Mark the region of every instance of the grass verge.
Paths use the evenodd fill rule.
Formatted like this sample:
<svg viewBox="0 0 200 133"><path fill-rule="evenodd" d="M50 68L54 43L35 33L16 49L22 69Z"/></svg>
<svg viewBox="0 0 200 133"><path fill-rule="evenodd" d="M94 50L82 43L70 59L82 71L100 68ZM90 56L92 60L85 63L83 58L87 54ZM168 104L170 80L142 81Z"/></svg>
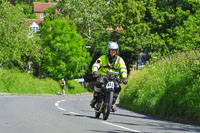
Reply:
<svg viewBox="0 0 200 133"><path fill-rule="evenodd" d="M0 92L2 93L6 93L25 94L56 94L59 92L61 92L61 82L50 79L39 79L32 76L26 73L23 73L16 69L9 70L1 68L0 69ZM71 80L67 82L66 95L71 94L75 94L79 93L88 92L88 89L84 89L80 83Z"/></svg>
<svg viewBox="0 0 200 133"><path fill-rule="evenodd" d="M150 64L140 71L136 71L130 76L128 85L123 88L120 97L120 106L130 109L134 111L154 116L165 119L179 122L183 122L193 124L200 124L200 60L195 60L187 56L183 52L182 54L170 56L170 58L160 60L150 65Z"/></svg>

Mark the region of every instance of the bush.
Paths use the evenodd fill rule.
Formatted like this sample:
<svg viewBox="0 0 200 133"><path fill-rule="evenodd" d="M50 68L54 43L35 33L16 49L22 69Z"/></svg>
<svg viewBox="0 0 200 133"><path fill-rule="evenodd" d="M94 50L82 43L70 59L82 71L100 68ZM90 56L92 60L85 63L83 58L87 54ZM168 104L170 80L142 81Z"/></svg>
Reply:
<svg viewBox="0 0 200 133"><path fill-rule="evenodd" d="M50 79L38 79L33 77L27 73L23 73L16 69L8 70L0 68L0 92L8 93L27 94L56 94L61 91L61 87L60 83L54 80ZM89 88L84 89L82 85L79 83L73 80L69 80L66 84L66 94L75 94L79 93L88 92Z"/></svg>
<svg viewBox="0 0 200 133"><path fill-rule="evenodd" d="M170 119L181 121L189 122L200 123L200 90L199 92L200 86L200 64L199 60L195 60L190 57L185 55L183 52L178 55L174 55L167 59L159 61L151 65L151 64L147 66L140 71L136 71L131 77L128 85L124 87L121 93L120 98L120 106L126 107L135 111L160 117ZM189 54L194 54L193 52Z"/></svg>
<svg viewBox="0 0 200 133"><path fill-rule="evenodd" d="M23 73L16 69L8 70L0 68L0 92L12 93L25 94L55 94L60 90L60 86L59 83L51 79L39 79L35 78L30 75L26 73Z"/></svg>
<svg viewBox="0 0 200 133"><path fill-rule="evenodd" d="M84 88L80 83L73 80L69 80L68 82L67 80L66 89L67 93L71 94L75 94L80 93L87 92L87 89L84 89Z"/></svg>

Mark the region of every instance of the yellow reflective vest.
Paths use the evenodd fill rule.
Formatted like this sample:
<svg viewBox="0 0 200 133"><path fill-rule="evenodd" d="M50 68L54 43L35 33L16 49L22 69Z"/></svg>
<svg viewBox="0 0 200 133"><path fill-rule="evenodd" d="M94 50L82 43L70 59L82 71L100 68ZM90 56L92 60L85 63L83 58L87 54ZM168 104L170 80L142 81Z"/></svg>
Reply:
<svg viewBox="0 0 200 133"><path fill-rule="evenodd" d="M120 77L123 78L127 78L127 69L124 61L120 56L114 55L116 56L117 56L117 57L116 61L111 64L109 61L109 56L107 55L102 55L101 57L97 59L95 63L93 64L92 69L92 74L95 70L96 71L100 74L105 75L107 71L119 72L120 73Z"/></svg>

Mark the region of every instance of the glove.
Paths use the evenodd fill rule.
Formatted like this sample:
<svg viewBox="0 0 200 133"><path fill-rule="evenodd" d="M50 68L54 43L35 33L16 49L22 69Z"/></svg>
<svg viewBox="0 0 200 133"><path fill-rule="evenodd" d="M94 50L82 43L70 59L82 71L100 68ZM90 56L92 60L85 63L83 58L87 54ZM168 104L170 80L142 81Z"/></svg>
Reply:
<svg viewBox="0 0 200 133"><path fill-rule="evenodd" d="M96 72L98 71L94 71L93 73L93 77L98 77L100 75Z"/></svg>
<svg viewBox="0 0 200 133"><path fill-rule="evenodd" d="M125 78L121 81L125 84L129 83L127 82L129 81Z"/></svg>

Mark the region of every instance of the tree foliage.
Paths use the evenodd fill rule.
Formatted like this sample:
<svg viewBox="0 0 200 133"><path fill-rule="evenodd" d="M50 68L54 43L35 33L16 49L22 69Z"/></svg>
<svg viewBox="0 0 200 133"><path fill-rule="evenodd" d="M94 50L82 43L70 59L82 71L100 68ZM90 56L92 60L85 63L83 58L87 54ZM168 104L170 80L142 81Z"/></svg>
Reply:
<svg viewBox="0 0 200 133"><path fill-rule="evenodd" d="M15 0L14 3L17 4L25 4L23 3L29 4L33 4L33 2L47 2L45 3L49 2L49 0ZM56 2L58 0L50 0L51 3L52 2Z"/></svg>
<svg viewBox="0 0 200 133"><path fill-rule="evenodd" d="M63 77L67 78L68 79L78 78L82 76L88 68L88 66L91 60L89 56L89 52L87 52L85 48L85 44L83 41L82 37L77 33L76 28L74 25L70 25L70 22L65 20L61 20L57 19L58 20L48 21L44 22L42 26L41 33L41 37L43 41L43 53L42 70L43 74L55 79L59 79Z"/></svg>
<svg viewBox="0 0 200 133"><path fill-rule="evenodd" d="M92 52L101 51L102 47L102 44L107 44L108 39L104 41L107 43L103 42L102 36L105 32L105 27L110 23L106 21L109 16L106 16L111 12L112 8L110 5L110 1L94 0L87 1L79 0L64 0L59 2L57 6L61 19L62 18L66 18L66 17L70 19L72 23L76 25L78 33L82 36L85 42L89 45L93 46L93 47L90 51L93 57L97 55Z"/></svg>
<svg viewBox="0 0 200 133"><path fill-rule="evenodd" d="M200 48L197 44L199 39L199 34L198 30L199 26L199 22L194 20L199 20L199 16L197 15L199 11L200 4L196 3L197 5L188 1L182 0L177 1L171 0L165 0L161 1L157 0L130 0L128 1L117 1L115 5L116 5L113 13L117 19L112 22L115 23L120 23L123 25L124 29L117 41L122 44L125 54L127 54L127 50L129 54L134 60L135 55L132 53L137 53L137 51L146 51L150 52L154 55L158 56L159 55L164 55L178 50L182 50ZM128 64L132 64L133 60L128 60ZM197 30L192 27L197 26ZM184 39L187 40L185 43ZM180 31L183 30L184 32Z"/></svg>
<svg viewBox="0 0 200 133"><path fill-rule="evenodd" d="M57 19L70 20L70 25L75 25L77 33L81 36L85 46L89 44L92 48L88 50L93 58L91 64L101 55L107 53L106 47L109 41L114 41L118 42L120 49L119 55L122 56L125 61L128 68L131 68L137 58L140 51L147 51L153 56L165 55L171 52L179 51L180 50L195 49L199 48L199 32L200 22L199 24L200 16L200 3L195 0L124 0L117 0L113 1L109 0L104 1L100 0L60 0L57 4L45 10L45 21L53 21ZM119 26L123 26L123 30L118 31L114 30ZM106 30L107 25L112 26L113 30ZM31 4L34 1L29 0L27 4ZM59 36L57 32L54 36ZM19 3L21 1L15 1ZM47 72L53 72L52 70ZM74 77L73 75L68 77Z"/></svg>
<svg viewBox="0 0 200 133"><path fill-rule="evenodd" d="M39 61L40 54L40 50L41 48L39 43L39 39L34 33L32 39L29 35L29 29L27 24L25 21L25 16L24 16L22 8L17 7L13 6L8 3L4 3L0 5L0 37L1 35L0 44L0 65L4 64L6 66L17 66L23 69L25 64L26 64L30 61Z"/></svg>
<svg viewBox="0 0 200 133"><path fill-rule="evenodd" d="M93 58L92 62L102 54L106 54L107 52L106 47L108 42L113 41L118 42L120 49L120 54L124 59L129 69L136 59L140 51L145 51L149 52L153 56L158 56L163 55L180 50L193 49L199 48L199 15L200 5L197 1L177 0L127 0L123 1L119 0L113 1L105 1L97 0L93 1L73 0L61 0L56 6L59 13L55 13L55 7L53 13L51 13L51 18L54 19L54 16L62 18L66 18L70 19L72 23L76 25L78 33L82 36L84 40L88 45L92 46L90 52ZM115 27L122 26L124 30L120 31L115 31ZM113 30L106 30L107 25L113 26Z"/></svg>
<svg viewBox="0 0 200 133"><path fill-rule="evenodd" d="M35 19L38 17L34 14L33 13L33 6L32 5L23 3L24 4L16 4L16 6L22 8L24 13L26 16L26 18L30 18Z"/></svg>

